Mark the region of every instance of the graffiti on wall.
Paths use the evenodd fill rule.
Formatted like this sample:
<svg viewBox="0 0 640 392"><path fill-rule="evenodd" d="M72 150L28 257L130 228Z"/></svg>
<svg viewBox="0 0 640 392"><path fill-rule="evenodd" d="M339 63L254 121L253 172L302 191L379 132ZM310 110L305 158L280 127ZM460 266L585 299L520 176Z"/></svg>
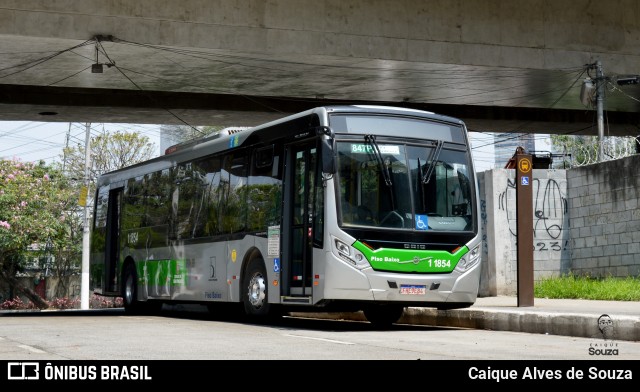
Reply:
<svg viewBox="0 0 640 392"><path fill-rule="evenodd" d="M570 241L563 235L566 230L568 209L567 201L560 184L555 179L534 179L533 186L534 251L566 251ZM515 179L508 178L506 189L499 196L499 209L505 211L509 230L514 238L517 234L516 207L516 196Z"/></svg>

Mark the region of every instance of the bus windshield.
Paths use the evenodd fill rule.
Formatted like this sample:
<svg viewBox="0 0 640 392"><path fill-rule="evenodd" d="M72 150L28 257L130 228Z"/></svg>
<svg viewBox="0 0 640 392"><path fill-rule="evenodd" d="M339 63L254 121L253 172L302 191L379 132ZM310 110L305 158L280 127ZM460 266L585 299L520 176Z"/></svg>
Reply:
<svg viewBox="0 0 640 392"><path fill-rule="evenodd" d="M422 145L403 143L386 142L369 135L360 140L339 141L337 145L338 157L338 169L341 221L341 226L363 226L379 228L391 228L418 231L465 231L473 229L473 209L469 157L466 151L440 141L427 143Z"/></svg>

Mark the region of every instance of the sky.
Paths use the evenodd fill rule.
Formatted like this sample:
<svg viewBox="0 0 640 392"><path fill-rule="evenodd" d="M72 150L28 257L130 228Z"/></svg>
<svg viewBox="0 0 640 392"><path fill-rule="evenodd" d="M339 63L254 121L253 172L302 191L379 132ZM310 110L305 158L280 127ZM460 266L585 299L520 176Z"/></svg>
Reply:
<svg viewBox="0 0 640 392"><path fill-rule="evenodd" d="M62 151L67 142L67 135L69 136L68 145L85 144L86 127L85 123L48 122L36 122L0 121L0 157L7 159L18 158L24 162L32 162L43 160L49 164L55 161L61 162ZM492 169L496 166L494 162L494 141L492 133L470 132L472 150L476 171L483 171ZM91 123L91 135L97 135L104 132L129 131L137 131L148 137L150 142L156 145L156 155L160 154L160 125ZM548 134L543 137L536 137L536 150L540 151L551 150L548 144Z"/></svg>
<svg viewBox="0 0 640 392"><path fill-rule="evenodd" d="M35 162L42 160L49 164L55 161L61 162L63 149L67 143L67 134L69 147L79 144L84 146L86 134L86 123L50 122L34 122L0 121L0 157L7 159L18 158L24 162ZM159 145L160 125L91 123L91 134L95 136L106 132L129 131L136 131L148 137L150 142L156 145L156 154L159 154Z"/></svg>

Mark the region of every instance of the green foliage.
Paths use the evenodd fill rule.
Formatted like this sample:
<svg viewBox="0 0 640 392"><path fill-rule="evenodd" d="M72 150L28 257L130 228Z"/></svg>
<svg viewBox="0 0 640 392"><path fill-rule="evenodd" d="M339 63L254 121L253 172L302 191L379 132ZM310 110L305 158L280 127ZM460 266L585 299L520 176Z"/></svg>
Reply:
<svg viewBox="0 0 640 392"><path fill-rule="evenodd" d="M24 255L28 247L35 244L40 250L47 243L52 250L66 249L69 245L69 227L67 221L69 217L69 211L77 200L72 189L68 186L68 182L61 172L53 167L41 164L25 163L16 160L0 160L0 167L0 224L0 268L6 269L8 263L19 259L24 264Z"/></svg>
<svg viewBox="0 0 640 392"><path fill-rule="evenodd" d="M60 261L66 263L67 267L76 260L78 246L71 232L77 225L75 210L77 202L77 194L61 171L52 166L47 166L42 162L38 164L24 163L18 160L0 160L0 279L4 280L10 288L20 291L41 309L50 306L30 289L22 285L16 278L16 274L23 269L36 257L48 254L56 256L56 262ZM29 251L30 247L36 251ZM60 270L55 266L53 270Z"/></svg>
<svg viewBox="0 0 640 392"><path fill-rule="evenodd" d="M575 299L600 300L623 301L640 301L640 278L634 277L620 278L610 277L598 279L584 276L566 275L568 276L549 278L536 282L534 289L534 296L540 298Z"/></svg>
<svg viewBox="0 0 640 392"><path fill-rule="evenodd" d="M90 179L94 180L102 174L141 162L149 159L153 157L155 153L155 145L149 141L148 137L136 132L117 132L103 134L92 138L90 144L91 153L90 166ZM82 181L85 176L85 151L84 144L78 144L77 146L64 149L64 159L69 177ZM93 195L95 189L92 182L89 195Z"/></svg>

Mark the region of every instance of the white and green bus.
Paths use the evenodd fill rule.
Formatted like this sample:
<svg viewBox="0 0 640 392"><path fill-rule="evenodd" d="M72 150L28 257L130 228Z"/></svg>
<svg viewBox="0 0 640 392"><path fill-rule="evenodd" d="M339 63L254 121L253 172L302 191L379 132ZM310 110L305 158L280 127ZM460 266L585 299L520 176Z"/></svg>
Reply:
<svg viewBox="0 0 640 392"><path fill-rule="evenodd" d="M289 311L363 311L371 323L388 324L398 321L405 307L461 308L475 303L479 286L481 245L477 188L466 126L461 120L418 110L378 106L331 106L312 109L252 128L227 132L168 149L166 155L100 176L97 185L91 243L91 283L95 293L107 296L122 296L126 311L150 310L164 303L194 303L206 305L215 312L217 303L236 303L246 314L257 317Z"/></svg>

